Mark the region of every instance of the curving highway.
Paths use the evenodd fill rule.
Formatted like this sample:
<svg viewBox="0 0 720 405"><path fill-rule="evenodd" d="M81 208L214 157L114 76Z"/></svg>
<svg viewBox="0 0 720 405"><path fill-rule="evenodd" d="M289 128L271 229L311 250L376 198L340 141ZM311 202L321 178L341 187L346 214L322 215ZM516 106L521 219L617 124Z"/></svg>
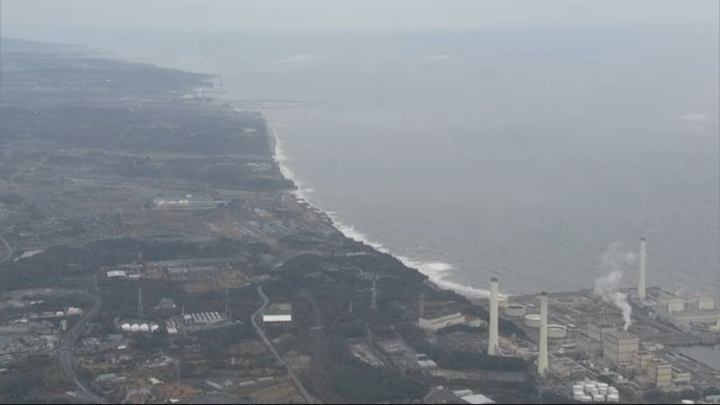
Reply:
<svg viewBox="0 0 720 405"><path fill-rule="evenodd" d="M269 298L264 293L261 285L257 289L258 294L260 295L264 302L260 309L253 314L251 318L252 323L258 335L264 342L280 364L286 368L290 376L297 388L308 404L314 404L313 400L308 393L300 380L289 365L287 364L274 347L272 343L266 336L264 331L258 324L257 319L258 315L262 313L269 303Z"/></svg>
<svg viewBox="0 0 720 405"><path fill-rule="evenodd" d="M59 360L61 369L66 376L74 382L78 389L78 398L90 403L107 404L106 400L93 394L83 382L78 377L73 367L72 358L72 351L76 342L86 325L99 313L102 303L101 299L94 295L83 292L76 292L74 294L93 302L93 306L70 331L63 339L59 351Z"/></svg>

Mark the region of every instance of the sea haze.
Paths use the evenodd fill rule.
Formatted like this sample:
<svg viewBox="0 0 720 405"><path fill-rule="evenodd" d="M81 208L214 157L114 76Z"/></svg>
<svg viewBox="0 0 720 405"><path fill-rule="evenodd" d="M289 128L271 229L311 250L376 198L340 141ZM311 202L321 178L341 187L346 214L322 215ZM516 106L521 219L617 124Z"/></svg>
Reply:
<svg viewBox="0 0 720 405"><path fill-rule="evenodd" d="M469 294L483 294L491 276L499 276L503 293L523 293L590 288L601 273L596 260L615 241L625 241L625 248L634 252L642 235L648 238L648 285L719 292L720 169L718 119L720 107L717 27L658 27L643 30L620 25L560 32L547 31L427 34L314 34L272 37L259 35L209 37L173 46L170 39L155 38L163 51L132 56L161 64L220 74L232 99L328 101L322 105L304 108L264 111L280 137L285 164L301 187L301 194L316 206L331 213L345 231L412 262L439 284ZM637 268L626 269L624 285L636 286Z"/></svg>

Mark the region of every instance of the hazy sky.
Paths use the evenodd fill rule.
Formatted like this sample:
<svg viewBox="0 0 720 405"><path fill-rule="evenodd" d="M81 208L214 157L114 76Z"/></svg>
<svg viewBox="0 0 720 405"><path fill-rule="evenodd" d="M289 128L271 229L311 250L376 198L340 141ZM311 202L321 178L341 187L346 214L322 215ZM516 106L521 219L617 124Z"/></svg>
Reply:
<svg viewBox="0 0 720 405"><path fill-rule="evenodd" d="M1 25L3 34L14 36L29 32L34 28L124 29L173 31L177 30L220 31L243 30L292 30L335 29L388 30L466 29L527 28L549 26L564 26L588 23L609 23L623 21L632 21L639 24L650 23L717 21L719 13L719 0L490 0L232 0L1 0Z"/></svg>

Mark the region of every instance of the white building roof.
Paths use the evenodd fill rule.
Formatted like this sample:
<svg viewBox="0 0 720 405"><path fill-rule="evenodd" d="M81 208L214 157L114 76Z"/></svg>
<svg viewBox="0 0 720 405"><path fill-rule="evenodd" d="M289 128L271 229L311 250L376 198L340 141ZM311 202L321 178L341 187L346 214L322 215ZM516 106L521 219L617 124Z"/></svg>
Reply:
<svg viewBox="0 0 720 405"><path fill-rule="evenodd" d="M264 315L263 318L263 323L282 322L291 322L292 320L292 316L290 315Z"/></svg>
<svg viewBox="0 0 720 405"><path fill-rule="evenodd" d="M495 404L495 402L489 398L481 394L474 394L476 395L466 396L468 397L463 397L462 400L470 404L476 405L481 404Z"/></svg>
<svg viewBox="0 0 720 405"><path fill-rule="evenodd" d="M453 393L456 397L461 398L469 396L471 396L474 394L472 390L466 389L464 390L458 390L453 392Z"/></svg>
<svg viewBox="0 0 720 405"><path fill-rule="evenodd" d="M108 271L107 273L107 277L110 278L125 278L126 276L126 272L122 271L118 271L117 270L113 271Z"/></svg>

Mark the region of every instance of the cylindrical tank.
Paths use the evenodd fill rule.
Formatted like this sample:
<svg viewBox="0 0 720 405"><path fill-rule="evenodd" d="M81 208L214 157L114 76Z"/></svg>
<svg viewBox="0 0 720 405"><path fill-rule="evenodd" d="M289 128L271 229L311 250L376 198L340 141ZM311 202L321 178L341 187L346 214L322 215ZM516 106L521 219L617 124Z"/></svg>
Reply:
<svg viewBox="0 0 720 405"><path fill-rule="evenodd" d="M157 325L151 325L150 328L151 332L153 332L157 331L160 327Z"/></svg>
<svg viewBox="0 0 720 405"><path fill-rule="evenodd" d="M529 327L536 328L540 328L541 324L541 316L538 314L528 314L530 315L525 315L524 320L526 326Z"/></svg>
<svg viewBox="0 0 720 405"><path fill-rule="evenodd" d="M150 330L149 326L147 324L144 324L140 325L140 331L143 332L149 332Z"/></svg>
<svg viewBox="0 0 720 405"><path fill-rule="evenodd" d="M508 306L509 302L509 297L498 296L498 308L505 308Z"/></svg>
<svg viewBox="0 0 720 405"><path fill-rule="evenodd" d="M684 404L691 405L695 403L693 400L682 400L681 403Z"/></svg>
<svg viewBox="0 0 720 405"><path fill-rule="evenodd" d="M580 390L580 391L584 390L584 385L582 384L574 384L573 387L573 391L575 391Z"/></svg>
<svg viewBox="0 0 720 405"><path fill-rule="evenodd" d="M136 324L133 324L131 327L131 332L139 332L140 330L140 325Z"/></svg>
<svg viewBox="0 0 720 405"><path fill-rule="evenodd" d="M606 398L606 402L620 402L619 395L615 394L608 394Z"/></svg>
<svg viewBox="0 0 720 405"><path fill-rule="evenodd" d="M605 396L597 394L593 396L593 402L605 402Z"/></svg>
<svg viewBox="0 0 720 405"><path fill-rule="evenodd" d="M619 392L616 388L612 387L609 387L608 390L608 394L619 394Z"/></svg>
<svg viewBox="0 0 720 405"><path fill-rule="evenodd" d="M607 389L609 388L609 384L605 383L598 383L597 386L599 389L603 388Z"/></svg>
<svg viewBox="0 0 720 405"><path fill-rule="evenodd" d="M573 399L577 401L581 401L582 399L585 395L583 393L579 393L575 392L573 395Z"/></svg>
<svg viewBox="0 0 720 405"><path fill-rule="evenodd" d="M593 397L597 395L599 395L599 390L596 388L592 388L590 392L590 393Z"/></svg>
<svg viewBox="0 0 720 405"><path fill-rule="evenodd" d="M522 317L526 315L526 307L525 305L517 304L510 304L505 307L505 311L504 312L506 316L518 318Z"/></svg>
<svg viewBox="0 0 720 405"><path fill-rule="evenodd" d="M586 384L585 385L585 391L586 393L590 393L592 390L596 388L596 385L592 383L588 383Z"/></svg>
<svg viewBox="0 0 720 405"><path fill-rule="evenodd" d="M552 324L547 327L548 338L554 338L556 339L561 338L565 338L567 335L567 330L565 326L563 325Z"/></svg>
<svg viewBox="0 0 720 405"><path fill-rule="evenodd" d="M131 330L131 325L129 324L123 324L121 327L122 331L126 332L130 332Z"/></svg>
<svg viewBox="0 0 720 405"><path fill-rule="evenodd" d="M608 389L606 388L601 387L599 388L598 389L600 395L604 395L604 396L608 394Z"/></svg>
<svg viewBox="0 0 720 405"><path fill-rule="evenodd" d="M584 395L581 399L581 402L586 402L584 403L591 402L592 402L592 397L588 395Z"/></svg>

